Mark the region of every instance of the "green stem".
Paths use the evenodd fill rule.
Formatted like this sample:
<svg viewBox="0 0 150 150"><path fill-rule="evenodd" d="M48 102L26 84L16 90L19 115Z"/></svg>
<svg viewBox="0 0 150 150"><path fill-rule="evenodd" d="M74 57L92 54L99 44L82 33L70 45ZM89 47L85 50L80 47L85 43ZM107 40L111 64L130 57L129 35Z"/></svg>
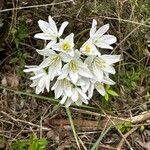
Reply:
<svg viewBox="0 0 150 150"><path fill-rule="evenodd" d="M69 107L66 107L66 110L70 123L73 133L75 140L79 149L81 149L80 146L78 138L78 135L76 133L73 121Z"/></svg>
<svg viewBox="0 0 150 150"><path fill-rule="evenodd" d="M23 95L37 98L43 100L51 101L52 103L57 104L61 101L60 100L48 97L44 96L41 96L39 95L26 92L16 90L1 86L0 85L0 89L2 89L12 92L17 95ZM85 109L92 110L96 111L96 108L92 107L93 106L83 105L80 106L72 105L69 107L77 107L81 109ZM63 105L61 105L61 107L66 107Z"/></svg>

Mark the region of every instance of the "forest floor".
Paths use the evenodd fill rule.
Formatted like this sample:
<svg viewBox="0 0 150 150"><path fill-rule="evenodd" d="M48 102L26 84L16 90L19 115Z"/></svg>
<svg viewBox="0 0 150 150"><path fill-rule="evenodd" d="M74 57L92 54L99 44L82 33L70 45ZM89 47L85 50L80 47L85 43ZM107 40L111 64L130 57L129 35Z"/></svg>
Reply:
<svg viewBox="0 0 150 150"><path fill-rule="evenodd" d="M0 0L0 91L0 150L46 150L52 150L77 149L92 150L96 149L103 150L150 150L150 4L149 0L58 0L7 0ZM41 58L35 51L36 48L41 49L44 43L40 40L35 39L34 35L40 31L37 22L40 19L47 21L48 15L52 16L59 26L64 21L70 21L65 34L71 31L75 33L75 40L79 47L88 35L88 30L91 26L92 19L97 19L99 27L107 23L111 24L109 33L117 36L117 42L114 46L113 54L121 54L123 60L115 66L117 72L113 79L117 83L112 88L119 96L110 96L107 101L95 92L95 93L88 106L84 105L80 107L74 106L70 106L71 118L75 127L77 139L79 143L75 140L67 111L63 106L59 105L59 101L54 99L54 94L53 92L36 95L34 89L30 88L31 81L29 79L29 75L25 74L23 71L25 65L36 64L40 62ZM110 50L105 53L113 52Z"/></svg>

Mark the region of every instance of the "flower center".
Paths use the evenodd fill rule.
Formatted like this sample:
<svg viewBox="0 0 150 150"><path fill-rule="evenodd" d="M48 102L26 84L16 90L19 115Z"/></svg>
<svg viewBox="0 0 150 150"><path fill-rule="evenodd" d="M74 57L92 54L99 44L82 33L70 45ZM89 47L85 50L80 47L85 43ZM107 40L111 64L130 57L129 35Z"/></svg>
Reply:
<svg viewBox="0 0 150 150"><path fill-rule="evenodd" d="M106 66L106 62L100 58L96 57L98 58L95 58L95 62L98 66L102 68Z"/></svg>
<svg viewBox="0 0 150 150"><path fill-rule="evenodd" d="M58 55L56 54L52 56L50 60L50 65L57 65L58 63L61 59L62 58Z"/></svg>
<svg viewBox="0 0 150 150"><path fill-rule="evenodd" d="M86 53L90 53L91 51L91 45L85 45L85 51Z"/></svg>
<svg viewBox="0 0 150 150"><path fill-rule="evenodd" d="M71 61L69 64L69 67L70 71L76 72L77 70L77 65L75 61Z"/></svg>
<svg viewBox="0 0 150 150"><path fill-rule="evenodd" d="M66 52L68 52L69 51L71 46L70 45L70 44L66 42L62 44L62 49Z"/></svg>

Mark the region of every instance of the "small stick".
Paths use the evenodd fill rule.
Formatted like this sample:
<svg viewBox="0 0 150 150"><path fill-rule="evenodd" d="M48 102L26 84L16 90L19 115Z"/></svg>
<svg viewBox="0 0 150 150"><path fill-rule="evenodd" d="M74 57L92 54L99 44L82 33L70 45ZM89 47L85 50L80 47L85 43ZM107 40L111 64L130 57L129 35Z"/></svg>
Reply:
<svg viewBox="0 0 150 150"><path fill-rule="evenodd" d="M30 122L19 119L17 119L15 118L3 111L0 111L0 113L6 116L16 122L19 122L27 124L31 126L36 127L40 129L41 127L40 125L37 125ZM48 131L52 129L46 127L42 127L42 129L43 130Z"/></svg>
<svg viewBox="0 0 150 150"><path fill-rule="evenodd" d="M117 147L117 150L121 150L124 142L127 137L139 128L137 127L132 128L129 132L128 132L124 135L124 139L123 137Z"/></svg>
<svg viewBox="0 0 150 150"><path fill-rule="evenodd" d="M15 8L11 8L2 10L0 10L0 13L9 11L20 10L24 9L35 8L42 7L51 6L63 4L73 2L71 3L75 2L72 0L69 0L65 1L56 3L44 4L39 5L27 6Z"/></svg>

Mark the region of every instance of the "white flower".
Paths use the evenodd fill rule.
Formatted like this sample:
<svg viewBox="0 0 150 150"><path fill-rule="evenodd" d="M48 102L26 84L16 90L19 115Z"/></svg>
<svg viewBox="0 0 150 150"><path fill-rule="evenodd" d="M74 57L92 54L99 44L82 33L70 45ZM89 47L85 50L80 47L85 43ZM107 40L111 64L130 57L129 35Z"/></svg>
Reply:
<svg viewBox="0 0 150 150"><path fill-rule="evenodd" d="M113 49L112 45L111 47L110 45L116 42L117 40L115 36L111 35L103 35L108 31L109 27L109 24L104 25L101 27L96 31L97 21L94 19L92 23L92 26L90 32L90 39L91 39L93 44L100 48L109 49Z"/></svg>
<svg viewBox="0 0 150 150"><path fill-rule="evenodd" d="M62 52L68 54L73 57L74 55L74 48L73 50L74 46L74 34L72 33L69 35L64 39L60 39L59 43L53 45L52 48L53 49L57 51Z"/></svg>
<svg viewBox="0 0 150 150"><path fill-rule="evenodd" d="M117 62L120 61L120 55L102 55L100 56L90 56L86 58L85 63L87 63L92 71L95 77L97 77L97 78L100 83L103 79L105 74L109 73L111 74L115 74L115 70L113 66L112 65Z"/></svg>
<svg viewBox="0 0 150 150"><path fill-rule="evenodd" d="M39 67L40 66L27 66L25 67L29 68L24 70L25 72L29 72L28 71L28 69L33 69L37 68L36 69L38 68L38 70L32 71L34 72L34 76L30 78L33 82L30 86L31 87L35 87L36 89L36 94L39 94L41 91L43 94L45 87L47 90L47 92L49 92L50 84L50 77L47 71L43 69L39 69Z"/></svg>
<svg viewBox="0 0 150 150"><path fill-rule="evenodd" d="M65 95L70 97L72 94L72 90L73 86L71 82L67 79L63 79L61 80L57 80L51 89L52 90L54 90L56 100L57 99L61 96L64 95Z"/></svg>
<svg viewBox="0 0 150 150"><path fill-rule="evenodd" d="M68 24L68 22L64 21L66 22L63 22L59 30L60 31L58 31L55 21L51 18L53 17L49 16L48 19L49 22L48 22L41 20L38 21L39 26L43 33L39 33L34 36L34 37L39 39L48 40L57 41L57 37L58 38L62 35L64 30Z"/></svg>
<svg viewBox="0 0 150 150"><path fill-rule="evenodd" d="M52 53L51 51L51 55L45 59L43 61L38 67L32 67L24 70L24 72L32 72L40 70L44 68L44 69L48 70L48 75L50 76L50 80L52 80L61 73L62 65L62 63L61 56L53 51Z"/></svg>
<svg viewBox="0 0 150 150"><path fill-rule="evenodd" d="M92 78L93 77L89 69L88 69L86 64L81 61L78 57L77 51L76 50L74 57L73 56L71 60L69 59L65 61L68 61L68 63L64 65L64 68L63 66L61 74L58 79L63 79L69 76L71 80L74 84L77 82L80 77L81 76L89 78Z"/></svg>
<svg viewBox="0 0 150 150"><path fill-rule="evenodd" d="M100 53L96 47L92 42L93 41L89 40L87 41L81 46L80 51L82 53L86 55L100 55Z"/></svg>
<svg viewBox="0 0 150 150"><path fill-rule="evenodd" d="M88 101L89 99L83 91L83 90L78 87L74 87L72 90L72 95L69 97L65 95L63 96L61 101L59 102L62 104L66 103L65 104L67 108L68 107L73 103L77 103L75 104L79 106L83 104L82 103L88 104Z"/></svg>
<svg viewBox="0 0 150 150"><path fill-rule="evenodd" d="M52 46L57 43L54 41L52 41L48 43L45 48L41 50L37 49L36 50L38 54L45 56L49 56L53 54Z"/></svg>

